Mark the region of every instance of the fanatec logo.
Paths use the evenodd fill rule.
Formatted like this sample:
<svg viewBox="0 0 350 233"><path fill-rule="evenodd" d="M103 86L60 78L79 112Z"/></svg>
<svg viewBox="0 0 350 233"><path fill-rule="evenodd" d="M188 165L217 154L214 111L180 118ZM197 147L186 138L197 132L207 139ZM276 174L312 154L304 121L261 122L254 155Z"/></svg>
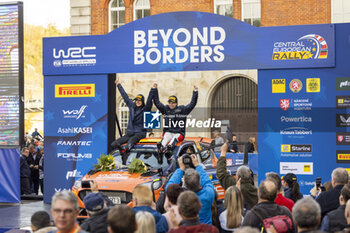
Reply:
<svg viewBox="0 0 350 233"><path fill-rule="evenodd" d="M83 105L79 110L62 110L64 117L64 118L68 118L75 119L77 120L81 118L86 118L84 117L86 116L82 115L87 107L88 107L87 105Z"/></svg>

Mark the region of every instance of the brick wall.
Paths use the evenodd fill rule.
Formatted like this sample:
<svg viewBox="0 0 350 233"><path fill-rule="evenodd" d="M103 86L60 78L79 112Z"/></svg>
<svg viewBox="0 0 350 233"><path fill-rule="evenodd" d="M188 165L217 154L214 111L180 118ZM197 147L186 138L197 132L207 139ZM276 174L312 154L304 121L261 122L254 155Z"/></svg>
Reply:
<svg viewBox="0 0 350 233"><path fill-rule="evenodd" d="M331 0L261 0L261 26L277 26L294 25L317 24L324 24L331 23Z"/></svg>

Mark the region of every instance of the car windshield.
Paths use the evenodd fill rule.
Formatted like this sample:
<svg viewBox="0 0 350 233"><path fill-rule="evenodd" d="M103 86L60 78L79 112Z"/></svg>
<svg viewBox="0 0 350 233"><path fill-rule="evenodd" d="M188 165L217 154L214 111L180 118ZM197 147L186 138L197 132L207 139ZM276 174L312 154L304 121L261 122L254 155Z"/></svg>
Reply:
<svg viewBox="0 0 350 233"><path fill-rule="evenodd" d="M162 163L159 163L157 158L158 154L155 150L156 149L138 148L134 148L136 149L132 149L128 155L125 166L128 166L134 158L140 159L141 160L147 165L148 169L155 170L159 169L160 168L165 168L169 166L166 159L163 154L163 159ZM123 164L122 161L122 157L118 151L114 156L116 161L121 164Z"/></svg>

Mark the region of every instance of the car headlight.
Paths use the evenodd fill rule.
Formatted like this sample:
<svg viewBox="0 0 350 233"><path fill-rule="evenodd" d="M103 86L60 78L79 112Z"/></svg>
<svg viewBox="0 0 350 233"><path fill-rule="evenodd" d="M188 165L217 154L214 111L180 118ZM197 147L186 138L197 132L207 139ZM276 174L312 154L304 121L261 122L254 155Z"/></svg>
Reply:
<svg viewBox="0 0 350 233"><path fill-rule="evenodd" d="M161 189L162 183L161 179L157 179L153 180L153 181L141 184L139 185L143 185L148 187L152 190L158 190L160 187Z"/></svg>
<svg viewBox="0 0 350 233"><path fill-rule="evenodd" d="M81 182L82 184L81 179L80 177L78 180L76 180L73 186L73 189L77 190L81 188Z"/></svg>

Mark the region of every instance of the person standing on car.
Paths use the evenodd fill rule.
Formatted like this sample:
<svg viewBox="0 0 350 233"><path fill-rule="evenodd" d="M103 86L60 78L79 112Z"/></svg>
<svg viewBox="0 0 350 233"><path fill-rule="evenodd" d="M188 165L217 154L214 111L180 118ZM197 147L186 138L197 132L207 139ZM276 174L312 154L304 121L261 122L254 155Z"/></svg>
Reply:
<svg viewBox="0 0 350 233"><path fill-rule="evenodd" d="M154 103L158 109L163 115L164 122L168 126L166 127L163 126L163 136L161 141L157 144L159 152L161 152L165 150L170 151L176 146L177 142L181 141L185 138L186 122L186 118L189 113L194 109L197 103L198 95L198 87L196 86L193 87L193 92L191 101L187 106L182 105L178 106L178 99L174 94L168 98L168 105L163 105L159 100L157 85L155 82L152 89Z"/></svg>
<svg viewBox="0 0 350 233"><path fill-rule="evenodd" d="M178 161L179 167L174 173L171 177L167 184L166 189L172 184L180 184L183 177L184 177L184 185L187 189L192 191L196 193L200 200L202 206L199 213L199 222L207 224L212 224L212 214L211 207L213 202L215 198L215 192L213 184L208 175L203 168L199 163L196 155L192 153L191 157L192 163L195 169L191 168L187 168L183 162L183 158L179 156Z"/></svg>
<svg viewBox="0 0 350 233"><path fill-rule="evenodd" d="M143 94L139 94L134 98L134 102L131 100L123 88L119 81L119 77L116 77L115 83L120 93L129 109L129 115L128 124L126 132L126 135L121 136L121 137L114 141L111 145L113 149L117 148L120 152L122 151L121 144L127 143L125 150L126 153L137 143L143 138L146 137L147 130L143 128L143 116L145 111L150 111L152 107L152 90L149 94L146 104L145 105L145 100Z"/></svg>

